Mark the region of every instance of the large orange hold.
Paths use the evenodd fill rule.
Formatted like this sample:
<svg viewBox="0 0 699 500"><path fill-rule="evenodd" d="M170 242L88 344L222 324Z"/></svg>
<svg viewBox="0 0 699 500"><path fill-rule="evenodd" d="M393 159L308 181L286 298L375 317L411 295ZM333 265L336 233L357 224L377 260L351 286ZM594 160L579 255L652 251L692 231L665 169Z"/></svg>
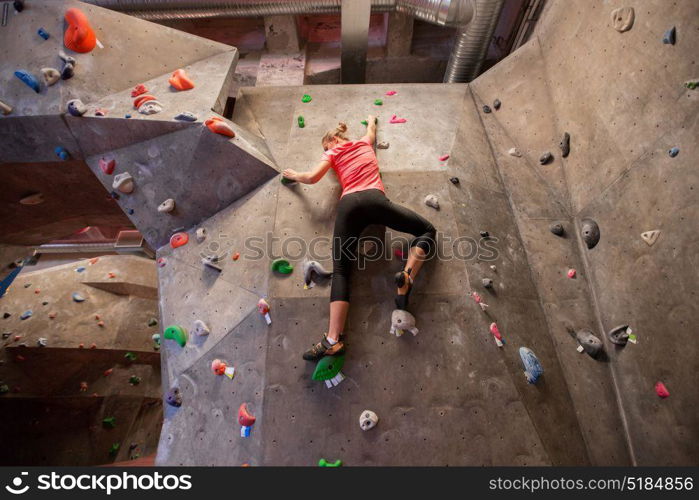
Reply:
<svg viewBox="0 0 699 500"><path fill-rule="evenodd" d="M183 69L179 69L174 72L169 80L170 85L174 88L181 91L184 90L189 90L195 87L193 81L188 77Z"/></svg>
<svg viewBox="0 0 699 500"><path fill-rule="evenodd" d="M94 31L90 25L86 16L82 11L76 8L69 8L64 15L68 26L64 34L64 46L75 52L82 53L86 53L92 51L96 44L96 36Z"/></svg>
<svg viewBox="0 0 699 500"><path fill-rule="evenodd" d="M134 109L138 109L143 103L155 100L157 99L153 96L149 94L144 94L146 95L141 95L136 98L133 103Z"/></svg>
<svg viewBox="0 0 699 500"><path fill-rule="evenodd" d="M229 137L235 137L235 133L233 129L221 118L217 117L213 117L208 120L207 119L205 123L209 130L215 133L223 135Z"/></svg>
<svg viewBox="0 0 699 500"><path fill-rule="evenodd" d="M188 234L183 232L179 232L181 233L176 233L172 236L170 240L170 244L172 248L177 248L186 245L188 242Z"/></svg>

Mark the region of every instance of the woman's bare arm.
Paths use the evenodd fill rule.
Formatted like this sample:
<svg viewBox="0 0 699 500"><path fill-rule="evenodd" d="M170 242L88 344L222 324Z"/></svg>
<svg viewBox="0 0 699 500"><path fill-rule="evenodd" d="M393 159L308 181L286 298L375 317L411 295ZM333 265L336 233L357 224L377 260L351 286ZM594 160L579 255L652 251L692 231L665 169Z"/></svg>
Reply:
<svg viewBox="0 0 699 500"><path fill-rule="evenodd" d="M311 171L299 173L292 169L287 169L282 172L283 177L305 184L315 184L327 173L331 166L330 161L324 160L316 165Z"/></svg>

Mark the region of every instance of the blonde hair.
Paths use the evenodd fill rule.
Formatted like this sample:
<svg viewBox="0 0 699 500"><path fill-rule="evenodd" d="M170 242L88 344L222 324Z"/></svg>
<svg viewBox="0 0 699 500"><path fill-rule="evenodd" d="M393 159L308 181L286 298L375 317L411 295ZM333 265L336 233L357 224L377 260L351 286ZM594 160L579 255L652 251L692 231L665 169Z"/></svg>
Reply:
<svg viewBox="0 0 699 500"><path fill-rule="evenodd" d="M345 140L349 140L345 133L347 130L347 125L343 122L339 122L338 126L333 129L328 131L323 137L321 142L324 150L328 149L327 145L332 142L335 138L339 138Z"/></svg>

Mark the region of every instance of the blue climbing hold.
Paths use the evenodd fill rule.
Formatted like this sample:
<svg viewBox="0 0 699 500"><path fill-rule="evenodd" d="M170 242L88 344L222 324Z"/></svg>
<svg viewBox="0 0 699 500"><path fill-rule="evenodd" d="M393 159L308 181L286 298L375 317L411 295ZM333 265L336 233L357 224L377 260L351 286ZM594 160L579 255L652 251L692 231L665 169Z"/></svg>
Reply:
<svg viewBox="0 0 699 500"><path fill-rule="evenodd" d="M36 93L40 93L40 84L37 78L30 73L25 70L18 70L14 72L15 76L28 86L33 89Z"/></svg>
<svg viewBox="0 0 699 500"><path fill-rule="evenodd" d="M133 210L135 209L128 209L128 213L129 215L133 215L135 211Z"/></svg>
<svg viewBox="0 0 699 500"><path fill-rule="evenodd" d="M32 310L28 310L24 312L23 312L20 317L21 320L25 320L31 317L33 313L33 311Z"/></svg>
<svg viewBox="0 0 699 500"><path fill-rule="evenodd" d="M175 116L174 119L180 121L185 121L192 122L197 121L197 118L193 113L189 112L182 112Z"/></svg>
<svg viewBox="0 0 699 500"><path fill-rule="evenodd" d="M79 302L83 302L86 300L84 296L77 292L74 292L72 295L72 299L76 302L81 303Z"/></svg>
<svg viewBox="0 0 699 500"><path fill-rule="evenodd" d="M674 45L676 40L676 28L673 26L664 33L662 41L665 45L666 44Z"/></svg>
<svg viewBox="0 0 699 500"><path fill-rule="evenodd" d="M525 369L525 373L528 383L532 384L536 384L538 380L543 373L543 368L535 354L529 349L525 347L520 347L519 354Z"/></svg>
<svg viewBox="0 0 699 500"><path fill-rule="evenodd" d="M79 273L84 272L86 268L84 266L80 266L76 268L75 271Z"/></svg>
<svg viewBox="0 0 699 500"><path fill-rule="evenodd" d="M57 146L54 150L55 154L62 160L67 160L70 158L70 154L68 152L65 148L61 146Z"/></svg>
<svg viewBox="0 0 699 500"><path fill-rule="evenodd" d="M39 28L38 32L37 32L39 36L45 40L48 40L50 36L50 35L47 31L42 28Z"/></svg>
<svg viewBox="0 0 699 500"><path fill-rule="evenodd" d="M669 156L673 158L677 156L679 154L679 150L680 151L678 147L672 147L668 152Z"/></svg>
<svg viewBox="0 0 699 500"><path fill-rule="evenodd" d="M131 117L131 114L125 114L125 118L128 119L132 118Z"/></svg>

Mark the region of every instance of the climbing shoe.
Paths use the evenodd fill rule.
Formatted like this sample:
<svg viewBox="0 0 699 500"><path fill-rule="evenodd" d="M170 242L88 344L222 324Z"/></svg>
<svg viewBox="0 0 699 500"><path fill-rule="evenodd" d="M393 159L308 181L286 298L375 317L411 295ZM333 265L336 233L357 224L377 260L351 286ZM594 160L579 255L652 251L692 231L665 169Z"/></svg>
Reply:
<svg viewBox="0 0 699 500"><path fill-rule="evenodd" d="M407 270L401 271L395 274L395 283L398 288L402 288L408 283L409 285L406 294L396 294L395 300L396 308L402 310L407 310L409 300L409 296L412 290L413 283L413 279L410 275L412 270L410 268Z"/></svg>
<svg viewBox="0 0 699 500"><path fill-rule="evenodd" d="M307 361L316 361L325 356L332 356L344 353L345 349L344 343L341 339L334 345L330 344L325 335L323 335L322 339L303 354L303 359Z"/></svg>

